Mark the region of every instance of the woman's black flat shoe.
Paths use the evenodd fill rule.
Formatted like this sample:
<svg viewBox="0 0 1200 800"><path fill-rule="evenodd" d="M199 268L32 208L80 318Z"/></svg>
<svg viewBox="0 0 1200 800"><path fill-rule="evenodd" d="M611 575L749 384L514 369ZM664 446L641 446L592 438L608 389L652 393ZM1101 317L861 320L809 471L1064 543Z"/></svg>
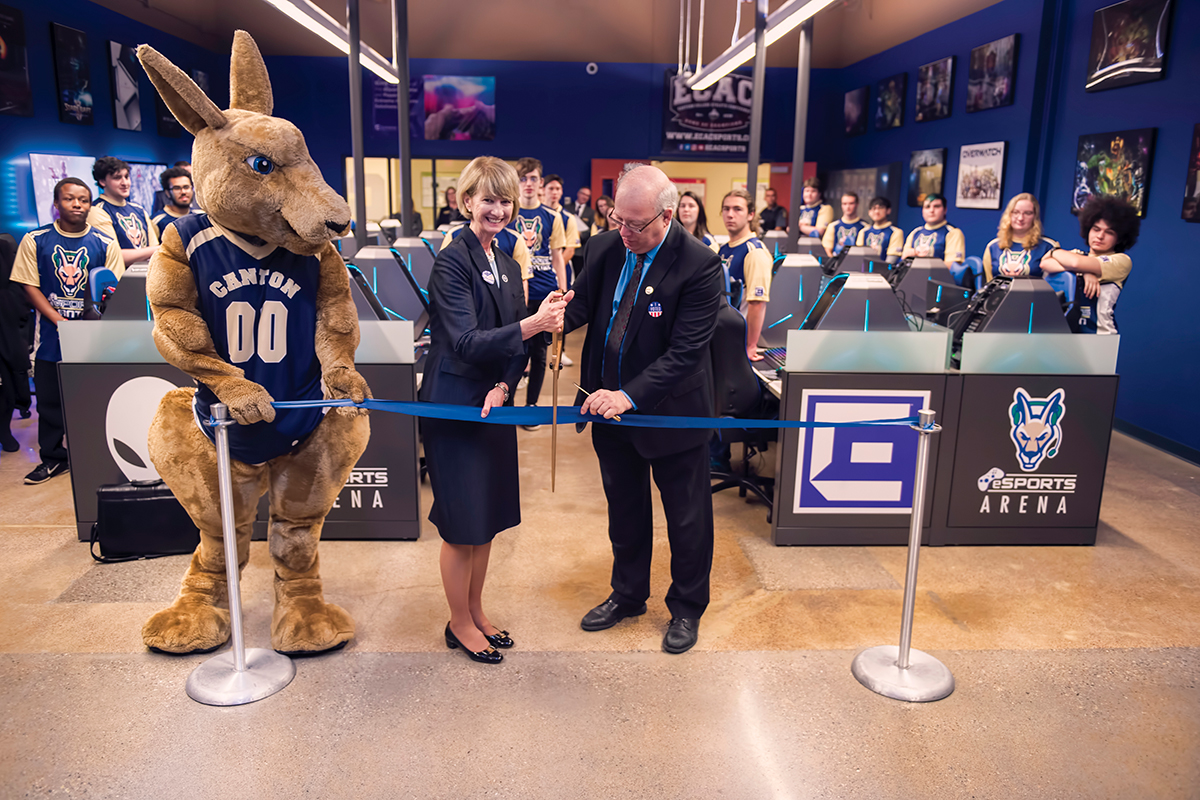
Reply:
<svg viewBox="0 0 1200 800"><path fill-rule="evenodd" d="M485 634L486 638L493 647L506 649L514 647L514 642L507 631L500 631L494 635Z"/></svg>
<svg viewBox="0 0 1200 800"><path fill-rule="evenodd" d="M496 651L494 647L488 647L485 651L473 652L464 646L453 633L448 622L445 631L445 641L449 649L456 649L460 648L474 661L489 664L499 664L503 659L503 655Z"/></svg>

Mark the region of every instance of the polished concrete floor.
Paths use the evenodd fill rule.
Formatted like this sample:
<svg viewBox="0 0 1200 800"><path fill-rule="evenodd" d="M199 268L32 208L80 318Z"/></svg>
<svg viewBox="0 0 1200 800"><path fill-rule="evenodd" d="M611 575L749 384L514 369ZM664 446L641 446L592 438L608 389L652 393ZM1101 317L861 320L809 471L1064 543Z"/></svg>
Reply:
<svg viewBox="0 0 1200 800"><path fill-rule="evenodd" d="M668 615L661 599L668 584L665 535L661 535L649 614L605 632L584 633L580 615L606 596L610 562L598 470L588 434L561 431L557 493L549 493L549 429L519 433L524 524L496 539L486 597L490 615L518 640L500 667L481 666L445 649L440 635L447 616L436 564L440 540L428 524L417 542L325 542L321 552L327 595L357 618L358 637L342 652L296 662L297 679L281 693L253 705L220 709L196 704L183 691L188 674L205 656L174 658L145 652L138 633L145 618L172 600L187 557L97 566L76 538L68 477L30 488L20 478L36 464L36 417L12 425L24 449L0 461L0 797L629 798L845 798L849 797L1082 798L1200 797L1200 469L1119 434L1114 436L1096 547L925 548L922 553L913 645L936 655L954 672L958 688L943 702L910 705L877 696L855 682L849 666L857 649L897 641L906 551L900 547L773 548L764 508L725 492L717 497L713 600L694 651L674 657L659 650ZM271 587L265 543L255 543L243 583L248 646L267 645Z"/></svg>

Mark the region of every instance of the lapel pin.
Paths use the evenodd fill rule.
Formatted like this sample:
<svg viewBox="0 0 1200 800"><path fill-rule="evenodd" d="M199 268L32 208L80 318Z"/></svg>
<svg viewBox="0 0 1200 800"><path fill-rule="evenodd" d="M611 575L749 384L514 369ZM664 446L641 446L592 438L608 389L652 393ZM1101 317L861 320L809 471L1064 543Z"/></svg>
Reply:
<svg viewBox="0 0 1200 800"><path fill-rule="evenodd" d="M494 285L496 282L495 278L493 274L490 270L486 270L481 274L486 282L491 285Z"/></svg>
<svg viewBox="0 0 1200 800"><path fill-rule="evenodd" d="M654 291L654 287L652 286L647 286L645 289L645 294L648 295L652 295Z"/></svg>
<svg viewBox="0 0 1200 800"><path fill-rule="evenodd" d="M659 318L662 314L662 307L660 303L656 302L651 302L648 308L648 313L651 318Z"/></svg>
<svg viewBox="0 0 1200 800"><path fill-rule="evenodd" d="M503 282L508 283L509 279L508 275L504 273L501 273L501 278Z"/></svg>

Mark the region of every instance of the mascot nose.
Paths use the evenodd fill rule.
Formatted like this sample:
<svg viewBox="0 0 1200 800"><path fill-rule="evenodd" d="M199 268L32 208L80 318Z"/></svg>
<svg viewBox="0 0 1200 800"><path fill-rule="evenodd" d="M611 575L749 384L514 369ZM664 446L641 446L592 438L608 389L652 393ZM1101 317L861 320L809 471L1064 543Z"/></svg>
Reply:
<svg viewBox="0 0 1200 800"><path fill-rule="evenodd" d="M344 223L327 220L325 223L326 227L335 233L339 233L346 229L349 225L349 222Z"/></svg>

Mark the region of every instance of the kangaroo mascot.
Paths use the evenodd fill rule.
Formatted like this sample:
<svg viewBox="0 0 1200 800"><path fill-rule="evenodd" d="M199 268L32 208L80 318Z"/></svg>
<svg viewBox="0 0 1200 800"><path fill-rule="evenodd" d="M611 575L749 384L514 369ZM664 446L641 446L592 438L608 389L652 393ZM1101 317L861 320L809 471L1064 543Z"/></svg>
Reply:
<svg viewBox="0 0 1200 800"><path fill-rule="evenodd" d="M369 440L369 419L358 409L275 410L272 399L369 398L368 386L353 364L360 333L345 266L330 240L350 229L350 208L323 180L296 126L274 117L271 85L258 47L247 33L237 30L231 51L231 109L222 112L183 72L150 46L139 46L138 57L170 111L195 138L192 157L195 192L207 214L182 217L168 228L148 272L147 292L154 318L154 342L165 359L196 380L197 389L175 389L162 400L149 434L149 452L153 464L200 530L201 538L174 604L151 617L142 630L144 643L153 650L180 654L213 650L229 640L230 626L214 435L206 424L212 403L223 402L237 423L229 428L239 569L246 566L258 498L270 493L269 550L275 573L271 647L288 655L312 654L341 647L354 636L354 622L341 607L325 602L319 572L318 545L323 522Z"/></svg>

